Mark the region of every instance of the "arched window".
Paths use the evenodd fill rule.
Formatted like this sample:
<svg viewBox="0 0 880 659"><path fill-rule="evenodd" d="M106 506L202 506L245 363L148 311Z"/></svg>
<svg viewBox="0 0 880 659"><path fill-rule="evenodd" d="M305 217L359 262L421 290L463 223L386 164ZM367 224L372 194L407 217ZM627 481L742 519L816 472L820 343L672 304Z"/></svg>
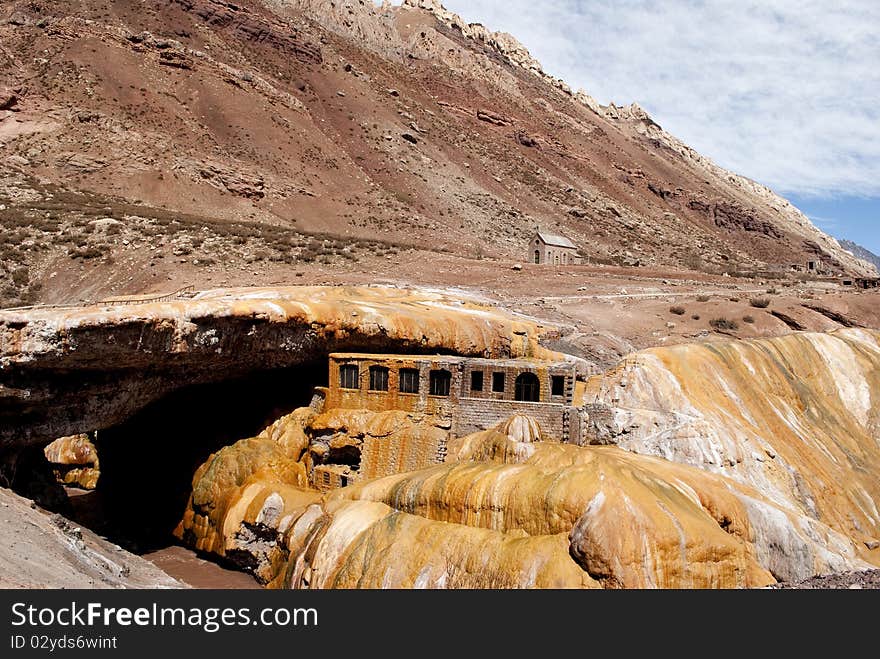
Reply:
<svg viewBox="0 0 880 659"><path fill-rule="evenodd" d="M559 261L559 256L557 253L554 257L554 263L555 265L559 265L560 259Z"/></svg>
<svg viewBox="0 0 880 659"><path fill-rule="evenodd" d="M429 394L435 396L449 396L450 392L451 378L451 374L449 370L440 369L438 370L431 370L429 374Z"/></svg>
<svg viewBox="0 0 880 659"><path fill-rule="evenodd" d="M528 372L523 372L515 378L515 400L520 401L531 401L536 402L540 401L540 385L538 377L534 373Z"/></svg>
<svg viewBox="0 0 880 659"><path fill-rule="evenodd" d="M537 264L541 263L540 262L540 251L536 249L534 253L534 262Z"/></svg>

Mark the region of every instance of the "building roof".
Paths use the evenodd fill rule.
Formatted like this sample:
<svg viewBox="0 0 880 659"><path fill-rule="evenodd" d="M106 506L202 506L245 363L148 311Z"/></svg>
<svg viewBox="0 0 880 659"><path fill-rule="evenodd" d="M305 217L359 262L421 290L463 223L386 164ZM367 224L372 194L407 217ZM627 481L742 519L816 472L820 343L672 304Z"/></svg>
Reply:
<svg viewBox="0 0 880 659"><path fill-rule="evenodd" d="M329 358L333 360L367 360L381 362L430 362L435 363L485 365L540 368L545 367L555 368L561 366L569 367L575 364L569 360L545 360L533 358L502 358L494 359L490 358L468 357L458 355L422 354L392 354L370 353L334 352L329 354Z"/></svg>
<svg viewBox="0 0 880 659"><path fill-rule="evenodd" d="M576 249L576 246L567 238L561 235L546 233L548 232L538 231L537 235L545 244L562 247Z"/></svg>

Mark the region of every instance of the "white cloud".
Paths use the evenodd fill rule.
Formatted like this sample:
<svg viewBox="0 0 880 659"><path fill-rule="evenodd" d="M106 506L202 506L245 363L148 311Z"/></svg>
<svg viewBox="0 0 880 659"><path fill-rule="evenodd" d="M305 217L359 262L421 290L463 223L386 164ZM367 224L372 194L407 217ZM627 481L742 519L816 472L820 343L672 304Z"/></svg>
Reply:
<svg viewBox="0 0 880 659"><path fill-rule="evenodd" d="M671 0L663 3L632 0L546 0L444 0L444 5L467 20L515 35L542 63L546 71L567 81L574 88L582 88L603 103L640 103L666 129L720 165L766 184L782 194L880 196L880 3L875 0Z"/></svg>
<svg viewBox="0 0 880 659"><path fill-rule="evenodd" d="M808 214L809 219L818 227L824 231L829 232L833 232L841 227L838 219Z"/></svg>

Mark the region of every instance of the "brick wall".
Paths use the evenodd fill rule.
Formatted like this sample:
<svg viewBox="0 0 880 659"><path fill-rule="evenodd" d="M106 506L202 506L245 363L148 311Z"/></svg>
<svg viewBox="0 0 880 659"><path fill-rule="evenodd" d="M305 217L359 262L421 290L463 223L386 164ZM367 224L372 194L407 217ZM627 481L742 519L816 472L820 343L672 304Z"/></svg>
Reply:
<svg viewBox="0 0 880 659"><path fill-rule="evenodd" d="M423 468L435 464L442 463L445 456L448 434L436 429L427 428L423 430L405 434L400 433L382 437L366 437L362 446L360 466L358 470L358 477L364 479L374 478Z"/></svg>
<svg viewBox="0 0 880 659"><path fill-rule="evenodd" d="M543 432L561 442L563 435L563 417L564 405L548 403L468 398L462 398L459 403L459 408L453 418L453 431L459 436L486 429L511 416L518 413L529 415L537 420Z"/></svg>

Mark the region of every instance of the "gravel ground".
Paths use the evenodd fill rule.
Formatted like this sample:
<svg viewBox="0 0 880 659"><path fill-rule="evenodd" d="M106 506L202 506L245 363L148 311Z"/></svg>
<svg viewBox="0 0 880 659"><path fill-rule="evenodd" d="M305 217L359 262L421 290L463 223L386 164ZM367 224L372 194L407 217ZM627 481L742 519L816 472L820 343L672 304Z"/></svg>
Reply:
<svg viewBox="0 0 880 659"><path fill-rule="evenodd" d="M768 587L775 589L880 589L880 569L872 569L874 570L856 571L817 576L797 583L781 583Z"/></svg>

